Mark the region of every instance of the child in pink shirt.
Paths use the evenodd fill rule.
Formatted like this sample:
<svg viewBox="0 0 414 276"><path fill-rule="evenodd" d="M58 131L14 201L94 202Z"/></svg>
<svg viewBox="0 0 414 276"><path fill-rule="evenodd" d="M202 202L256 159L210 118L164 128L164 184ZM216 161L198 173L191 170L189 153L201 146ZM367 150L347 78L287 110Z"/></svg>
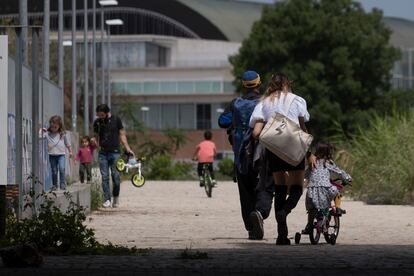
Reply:
<svg viewBox="0 0 414 276"><path fill-rule="evenodd" d="M198 159L198 164L197 168L198 174L200 181L200 186L204 185L203 184L202 173L203 166L204 164L208 164L208 166L214 187L216 183L214 176L213 165L214 158L216 154L216 147L215 143L211 141L212 137L212 133L210 131L206 131L205 130L204 135L205 140L201 142L201 143L197 145L196 150L194 154L194 159Z"/></svg>
<svg viewBox="0 0 414 276"><path fill-rule="evenodd" d="M96 148L96 142L94 138L90 139L87 135L82 138L81 144L82 146L79 150L77 154L75 159L79 161L80 162L79 171L80 181L83 185L85 178L85 172L86 174L86 178L87 182L91 182L91 170L93 159L93 152Z"/></svg>

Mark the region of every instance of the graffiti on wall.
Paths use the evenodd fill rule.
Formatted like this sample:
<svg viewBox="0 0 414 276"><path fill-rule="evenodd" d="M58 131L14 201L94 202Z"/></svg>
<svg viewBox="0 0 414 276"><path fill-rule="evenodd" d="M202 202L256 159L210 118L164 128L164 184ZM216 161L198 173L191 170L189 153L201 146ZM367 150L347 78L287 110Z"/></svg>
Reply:
<svg viewBox="0 0 414 276"><path fill-rule="evenodd" d="M31 166L32 156L32 120L24 118L22 124L22 140L23 146L22 155L22 174L24 183L23 188L23 193L27 193L31 183L30 182L29 177L32 172ZM15 115L10 113L8 115L8 171L7 180L9 184L16 184L16 152L15 119ZM51 178L48 159L47 148L47 141L40 139L39 142L39 171L38 173L40 182L43 183L46 189L51 186Z"/></svg>

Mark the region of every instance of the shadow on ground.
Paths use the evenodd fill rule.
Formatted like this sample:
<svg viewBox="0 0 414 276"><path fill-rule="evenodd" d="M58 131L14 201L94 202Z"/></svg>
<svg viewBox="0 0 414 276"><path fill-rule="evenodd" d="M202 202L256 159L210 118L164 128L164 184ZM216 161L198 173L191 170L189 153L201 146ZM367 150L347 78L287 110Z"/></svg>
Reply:
<svg viewBox="0 0 414 276"><path fill-rule="evenodd" d="M282 246L252 242L239 244L240 249L193 249L189 248L180 250L158 249L145 250L136 256L51 256L45 258L45 264L39 268L6 268L0 265L0 275L75 275L127 275L264 275L393 275L414 275L414 245L339 245L332 246L327 244L313 245L306 243L298 245Z"/></svg>

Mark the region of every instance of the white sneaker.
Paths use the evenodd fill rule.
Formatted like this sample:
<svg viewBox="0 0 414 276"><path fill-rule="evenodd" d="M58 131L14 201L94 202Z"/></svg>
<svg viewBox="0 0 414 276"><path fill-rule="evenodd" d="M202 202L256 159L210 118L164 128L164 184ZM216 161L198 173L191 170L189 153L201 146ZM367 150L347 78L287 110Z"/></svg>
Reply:
<svg viewBox="0 0 414 276"><path fill-rule="evenodd" d="M106 200L103 204L104 209L105 208L109 208L111 205L111 204L110 200Z"/></svg>
<svg viewBox="0 0 414 276"><path fill-rule="evenodd" d="M114 208L118 208L119 206L119 197L113 197L113 201L112 206Z"/></svg>

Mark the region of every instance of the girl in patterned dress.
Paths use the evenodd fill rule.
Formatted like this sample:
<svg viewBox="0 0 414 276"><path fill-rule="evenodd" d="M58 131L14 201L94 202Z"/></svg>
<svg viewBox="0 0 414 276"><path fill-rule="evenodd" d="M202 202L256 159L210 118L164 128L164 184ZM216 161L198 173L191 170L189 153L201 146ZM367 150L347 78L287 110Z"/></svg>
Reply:
<svg viewBox="0 0 414 276"><path fill-rule="evenodd" d="M316 146L316 150L315 154L316 158L316 165L314 169L307 169L305 176L308 182L308 187L305 204L308 212L308 223L304 231L306 235L312 228L313 219L318 210L327 211L331 206L331 201L335 198L335 205L338 211L341 212L340 205L339 191L337 187L330 182L332 172L335 174L341 179L347 182L351 182L352 180L351 176L337 166L332 157L334 148L330 143L324 142L319 142Z"/></svg>

